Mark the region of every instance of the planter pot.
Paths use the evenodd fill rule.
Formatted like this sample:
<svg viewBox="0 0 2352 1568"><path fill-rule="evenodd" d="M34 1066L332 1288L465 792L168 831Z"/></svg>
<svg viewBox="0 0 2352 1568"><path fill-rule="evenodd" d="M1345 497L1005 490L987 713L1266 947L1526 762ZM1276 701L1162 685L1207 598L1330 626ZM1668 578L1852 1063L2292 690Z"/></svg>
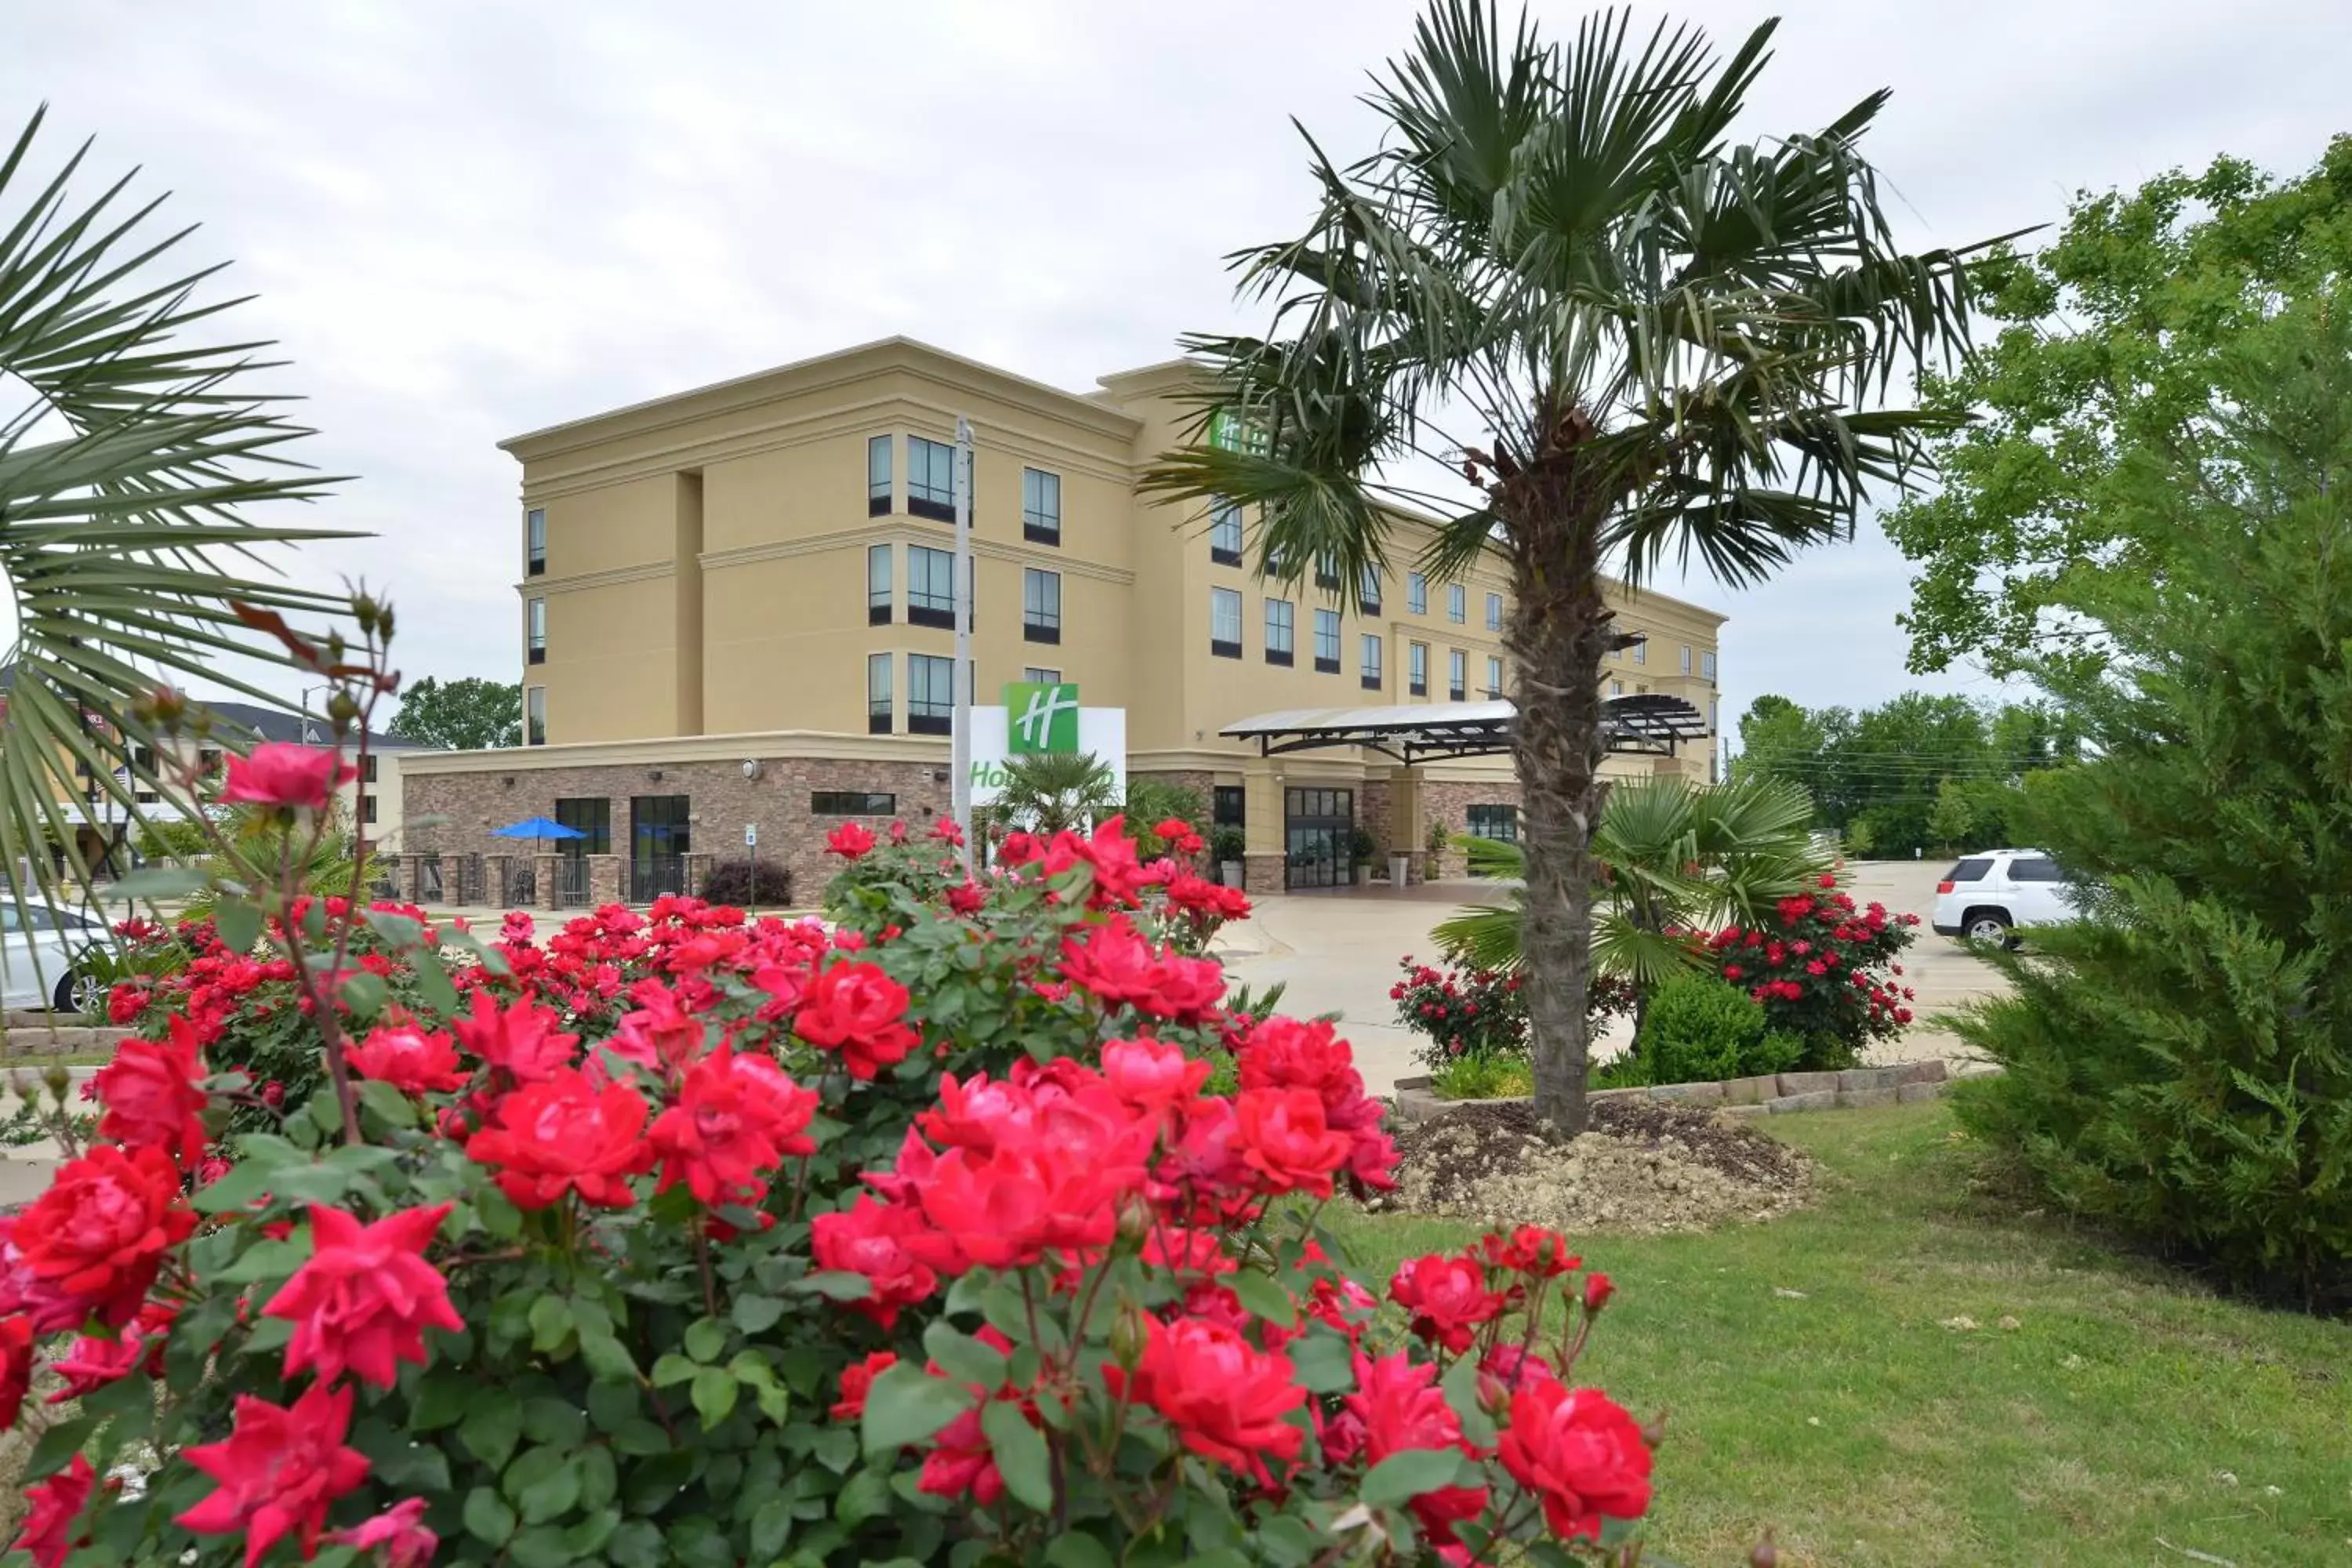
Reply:
<svg viewBox="0 0 2352 1568"><path fill-rule="evenodd" d="M1219 863L1220 878L1223 885L1234 888L1242 888L1244 884L1244 865L1242 861L1227 860Z"/></svg>
<svg viewBox="0 0 2352 1568"><path fill-rule="evenodd" d="M1410 871L1410 855L1403 853L1393 853L1389 857L1391 883L1394 889L1402 889L1408 885Z"/></svg>

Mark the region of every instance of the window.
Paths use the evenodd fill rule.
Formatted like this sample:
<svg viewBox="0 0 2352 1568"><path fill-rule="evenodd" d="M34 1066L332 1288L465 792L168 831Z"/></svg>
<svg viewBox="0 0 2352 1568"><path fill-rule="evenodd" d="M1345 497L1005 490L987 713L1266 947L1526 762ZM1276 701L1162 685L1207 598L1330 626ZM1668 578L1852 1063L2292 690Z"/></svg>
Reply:
<svg viewBox="0 0 2352 1568"><path fill-rule="evenodd" d="M887 434L870 437L868 441L868 516L887 515L893 509L892 450L895 438Z"/></svg>
<svg viewBox="0 0 2352 1568"><path fill-rule="evenodd" d="M1060 669L1043 667L1025 667L1022 678L1024 683L1034 684L1055 685L1063 683L1063 675Z"/></svg>
<svg viewBox="0 0 2352 1568"><path fill-rule="evenodd" d="M1427 692L1428 646L1415 641L1408 645L1408 676L1410 695L1425 696Z"/></svg>
<svg viewBox="0 0 2352 1568"><path fill-rule="evenodd" d="M952 629L955 626L954 553L917 545L908 546L908 624Z"/></svg>
<svg viewBox="0 0 2352 1568"><path fill-rule="evenodd" d="M365 758L362 782L372 784L377 783L379 778L379 764L382 757L377 753L372 752Z"/></svg>
<svg viewBox="0 0 2352 1568"><path fill-rule="evenodd" d="M1030 542L1058 546L1061 535L1060 480L1057 474L1024 468L1023 474L1024 498L1024 537Z"/></svg>
<svg viewBox="0 0 2352 1568"><path fill-rule="evenodd" d="M950 658L912 654L908 655L908 733L950 734L954 702L953 685L953 661Z"/></svg>
<svg viewBox="0 0 2352 1568"><path fill-rule="evenodd" d="M546 689L542 687L530 687L526 692L525 745L542 745L546 743Z"/></svg>
<svg viewBox="0 0 2352 1568"><path fill-rule="evenodd" d="M1504 604L1503 595L1497 593L1489 592L1485 595L1486 616L1486 626L1488 630L1498 631L1502 630Z"/></svg>
<svg viewBox="0 0 2352 1568"><path fill-rule="evenodd" d="M1449 678L1448 686L1450 700L1458 702L1466 699L1466 653L1461 649L1451 649L1449 653Z"/></svg>
<svg viewBox="0 0 2352 1568"><path fill-rule="evenodd" d="M527 601L528 647L527 659L530 664L537 665L545 663L547 643L546 602L542 597Z"/></svg>
<svg viewBox="0 0 2352 1568"><path fill-rule="evenodd" d="M527 574L535 576L545 574L547 542L546 515L544 509L533 508L527 510Z"/></svg>
<svg viewBox="0 0 2352 1568"><path fill-rule="evenodd" d="M1359 590L1360 611L1367 615L1377 615L1381 607L1381 577L1377 566L1368 563L1361 567Z"/></svg>
<svg viewBox="0 0 2352 1568"><path fill-rule="evenodd" d="M1466 620L1466 589L1463 584L1449 584L1447 591L1447 618L1454 624L1465 624Z"/></svg>
<svg viewBox="0 0 2352 1568"><path fill-rule="evenodd" d="M1427 583L1425 575L1418 572L1409 574L1407 584L1408 594L1407 607L1410 614L1424 616L1427 612Z"/></svg>
<svg viewBox="0 0 2352 1568"><path fill-rule="evenodd" d="M891 623L893 609L893 550L889 544L878 544L868 548L868 618L871 625L886 625Z"/></svg>
<svg viewBox="0 0 2352 1568"><path fill-rule="evenodd" d="M810 810L813 816L895 816L897 809L895 794L853 791L814 791L810 796Z"/></svg>
<svg viewBox="0 0 2352 1568"><path fill-rule="evenodd" d="M2010 867L2010 879L2014 882L2060 882L2063 878L2054 861L2045 856L2019 857L2012 860Z"/></svg>
<svg viewBox="0 0 2352 1568"><path fill-rule="evenodd" d="M1267 663L1286 666L1294 663L1295 607L1290 601L1269 599L1265 603L1265 657Z"/></svg>
<svg viewBox="0 0 2352 1568"><path fill-rule="evenodd" d="M378 820L378 797L371 791L362 795L361 801L360 819L364 824L375 824Z"/></svg>
<svg viewBox="0 0 2352 1568"><path fill-rule="evenodd" d="M1717 654L1712 650L1702 651L1700 658L1700 666L1702 678L1710 682L1716 681L1717 672Z"/></svg>
<svg viewBox="0 0 2352 1568"><path fill-rule="evenodd" d="M1646 638L1633 643L1631 649L1633 662L1637 664L1646 664Z"/></svg>
<svg viewBox="0 0 2352 1568"><path fill-rule="evenodd" d="M1470 836L1506 842L1516 842L1517 838L1517 812L1515 806L1506 804L1474 804L1467 806L1465 812L1465 829Z"/></svg>
<svg viewBox="0 0 2352 1568"><path fill-rule="evenodd" d="M561 841L566 854L603 855L611 853L611 799L604 797L567 797L555 800L554 819L559 825L574 829L583 836L580 838Z"/></svg>
<svg viewBox="0 0 2352 1568"><path fill-rule="evenodd" d="M1238 566L1242 563L1243 537L1242 510L1239 503L1217 497L1211 503L1211 521L1210 541L1212 559L1216 563Z"/></svg>
<svg viewBox="0 0 2352 1568"><path fill-rule="evenodd" d="M893 656L888 652L870 654L867 661L868 683L868 733L887 734L894 731L894 707L892 679Z"/></svg>
<svg viewBox="0 0 2352 1568"><path fill-rule="evenodd" d="M1378 690L1383 687L1382 663L1384 642L1378 635L1363 634L1360 640L1360 682L1364 689Z"/></svg>
<svg viewBox="0 0 2352 1568"><path fill-rule="evenodd" d="M1032 568L1024 568L1024 638L1037 643L1058 644L1061 637L1061 577L1059 573Z"/></svg>
<svg viewBox="0 0 2352 1568"><path fill-rule="evenodd" d="M1609 684L1609 693L1612 698L1623 695L1623 680L1612 679Z"/></svg>
<svg viewBox="0 0 2352 1568"><path fill-rule="evenodd" d="M1340 581L1339 563L1335 555L1327 552L1318 556L1316 567L1316 581L1318 587L1329 589L1339 587Z"/></svg>
<svg viewBox="0 0 2352 1568"><path fill-rule="evenodd" d="M1688 645L1683 645L1680 648L1680 672L1686 677L1693 672L1693 648Z"/></svg>
<svg viewBox="0 0 2352 1568"><path fill-rule="evenodd" d="M1245 827L1246 790L1243 785L1213 785L1213 826Z"/></svg>
<svg viewBox="0 0 2352 1568"><path fill-rule="evenodd" d="M1719 731L1719 699L1711 697L1709 700L1709 718L1708 728L1711 734Z"/></svg>
<svg viewBox="0 0 2352 1568"><path fill-rule="evenodd" d="M1340 666L1340 650L1341 634L1339 611L1319 607L1314 612L1315 668L1322 673L1338 673Z"/></svg>
<svg viewBox="0 0 2352 1568"><path fill-rule="evenodd" d="M1486 696L1489 700L1498 700L1503 696L1504 661L1498 657L1489 656L1486 660Z"/></svg>
<svg viewBox="0 0 2352 1568"><path fill-rule="evenodd" d="M945 521L954 521L954 447L911 435L908 438L908 511L912 515Z"/></svg>
<svg viewBox="0 0 2352 1568"><path fill-rule="evenodd" d="M1211 592L1211 649L1213 656L1235 658L1241 658L1242 595L1238 591L1212 587Z"/></svg>

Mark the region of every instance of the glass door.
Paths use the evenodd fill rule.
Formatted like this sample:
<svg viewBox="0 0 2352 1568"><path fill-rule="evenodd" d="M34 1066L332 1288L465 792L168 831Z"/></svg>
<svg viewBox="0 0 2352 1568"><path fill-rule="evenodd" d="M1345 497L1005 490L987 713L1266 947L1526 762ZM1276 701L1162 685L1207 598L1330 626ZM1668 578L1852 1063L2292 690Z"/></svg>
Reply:
<svg viewBox="0 0 2352 1568"><path fill-rule="evenodd" d="M1285 790L1286 888L1307 889L1353 885L1352 839L1354 826L1352 789L1292 788Z"/></svg>
<svg viewBox="0 0 2352 1568"><path fill-rule="evenodd" d="M630 898L633 902L648 902L665 893L684 893L684 860L691 847L688 822L690 797L684 795L632 798L631 826Z"/></svg>

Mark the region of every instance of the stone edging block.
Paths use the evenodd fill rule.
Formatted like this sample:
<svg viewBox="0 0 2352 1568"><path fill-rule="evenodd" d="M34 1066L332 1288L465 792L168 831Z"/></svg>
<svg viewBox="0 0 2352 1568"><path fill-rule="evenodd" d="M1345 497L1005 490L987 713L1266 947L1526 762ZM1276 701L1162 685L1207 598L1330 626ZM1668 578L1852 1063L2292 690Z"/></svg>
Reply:
<svg viewBox="0 0 2352 1568"><path fill-rule="evenodd" d="M1885 1067L1783 1074L1730 1080L1593 1090L1588 1099L1593 1104L1620 1100L1710 1107L1720 1115L1739 1119L1760 1114L1879 1107L1933 1100L1945 1095L1953 1076L1949 1064L1939 1058ZM1510 1103L1505 1100L1444 1100L1432 1093L1430 1077L1419 1076L1396 1080L1391 1113L1401 1123L1420 1124L1461 1107Z"/></svg>

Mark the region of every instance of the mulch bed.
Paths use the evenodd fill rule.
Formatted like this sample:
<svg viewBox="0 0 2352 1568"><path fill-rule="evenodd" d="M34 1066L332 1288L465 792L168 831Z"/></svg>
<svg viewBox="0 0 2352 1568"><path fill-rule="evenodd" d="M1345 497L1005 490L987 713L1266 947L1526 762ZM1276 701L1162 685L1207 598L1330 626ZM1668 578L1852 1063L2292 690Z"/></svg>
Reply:
<svg viewBox="0 0 2352 1568"><path fill-rule="evenodd" d="M1801 1205L1810 1196L1813 1167L1806 1156L1750 1127L1693 1108L1633 1100L1605 1100L1595 1106L1591 1131L1570 1141L1549 1142L1527 1101L1467 1105L1399 1133L1399 1189L1369 1205L1380 1210L1465 1218L1486 1225L1538 1224L1570 1231L1612 1230L1643 1233L1702 1230L1734 1220L1766 1220Z"/></svg>

